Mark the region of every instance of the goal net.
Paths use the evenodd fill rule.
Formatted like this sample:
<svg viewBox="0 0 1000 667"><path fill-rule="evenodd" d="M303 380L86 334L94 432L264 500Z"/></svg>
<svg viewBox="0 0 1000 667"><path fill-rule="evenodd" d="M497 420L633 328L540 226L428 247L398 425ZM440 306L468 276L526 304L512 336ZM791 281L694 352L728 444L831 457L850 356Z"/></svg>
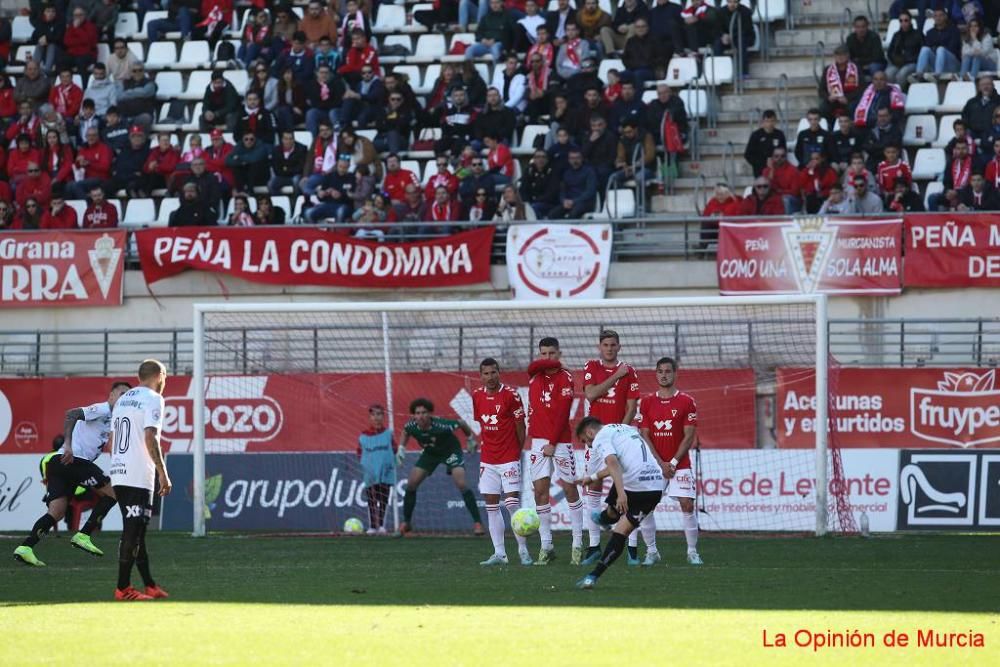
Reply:
<svg viewBox="0 0 1000 667"><path fill-rule="evenodd" d="M488 356L500 361L503 382L518 389L527 408L527 368L544 336L559 339L563 365L573 373L576 391L571 419L575 423L588 412L582 388L584 364L598 357L598 333L611 328L620 334L620 359L636 368L643 396L656 390L655 363L665 355L678 361L677 388L694 396L698 407L697 442L691 456L698 487L699 522L703 531L852 531L854 520L834 435L823 429L837 383L828 379L825 296L809 297L737 297L646 299L543 303L467 302L208 304L195 306L195 366L190 388L190 433L169 433L171 467L186 466L192 480L188 494L177 494L174 510L187 501L196 536L208 530L341 531L349 519L359 519L365 529L378 525L380 509L386 529L391 533L403 518L403 500L408 478L422 451L412 438L398 466L384 445L399 444L415 398L431 400L435 416L464 421L477 434L480 426L472 411L471 392L480 385L479 362ZM416 532L470 532L474 511L458 490L463 474L448 474L443 463L419 485L412 520ZM680 511L675 501L665 498L655 514L660 530L680 530ZM552 485L553 528L569 529L569 513L562 489ZM478 453L464 452L464 482L482 508L478 487ZM374 454L363 462L359 454L359 436L365 433ZM384 427L372 428L370 407L384 407ZM533 506L529 476L524 474L523 505ZM463 449L466 435L455 431Z"/></svg>

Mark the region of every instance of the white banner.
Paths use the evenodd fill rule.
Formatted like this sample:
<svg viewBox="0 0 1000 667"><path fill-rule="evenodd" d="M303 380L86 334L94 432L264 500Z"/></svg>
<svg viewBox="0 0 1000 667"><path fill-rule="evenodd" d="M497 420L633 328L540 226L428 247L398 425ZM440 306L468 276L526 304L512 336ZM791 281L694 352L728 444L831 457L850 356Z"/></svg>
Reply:
<svg viewBox="0 0 1000 667"><path fill-rule="evenodd" d="M38 518L47 511L43 500L46 488L41 481L39 466L41 455L33 454L12 454L0 456L0 530L30 530ZM103 523L103 531L120 531L122 526L120 513L116 506L108 514ZM107 471L110 461L108 454L102 454L96 462L103 470ZM90 513L86 511L81 518L81 525ZM65 522L59 522L60 531L65 529Z"/></svg>
<svg viewBox="0 0 1000 667"><path fill-rule="evenodd" d="M573 298L603 298L605 294L612 242L612 230L609 224L562 225L558 224L532 224L512 224L507 231L507 263L510 285L515 299L530 300Z"/></svg>
<svg viewBox="0 0 1000 667"><path fill-rule="evenodd" d="M704 450L701 455L701 497L697 499L699 525L705 531L786 531L811 532L815 530L814 478L815 452L805 449L772 450ZM895 532L897 512L899 449L841 449L845 480L854 521L859 524L862 512L867 514L871 532ZM659 530L681 531L681 513L677 501L665 497L656 510L655 516ZM568 507L561 489L553 483L551 495L559 500L553 507L553 529L564 530L570 529ZM534 504L529 482L522 493L528 505ZM578 470L583 470L582 452L578 452ZM831 504L830 513L834 517L835 509Z"/></svg>

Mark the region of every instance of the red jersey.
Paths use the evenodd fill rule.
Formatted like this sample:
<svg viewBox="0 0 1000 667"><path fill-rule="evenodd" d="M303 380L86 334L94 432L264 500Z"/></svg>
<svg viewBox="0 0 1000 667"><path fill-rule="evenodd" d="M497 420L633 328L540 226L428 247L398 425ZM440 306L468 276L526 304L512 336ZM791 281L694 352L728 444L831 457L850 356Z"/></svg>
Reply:
<svg viewBox="0 0 1000 667"><path fill-rule="evenodd" d="M589 414L600 419L604 424L622 423L627 409L627 401L640 398L638 377L634 368L627 365L628 373L617 381L608 391L605 395L590 402ZM591 360L585 365L583 387L601 384L611 377L623 362L619 362L613 367L607 367L599 360Z"/></svg>
<svg viewBox="0 0 1000 667"><path fill-rule="evenodd" d="M640 429L648 429L652 443L660 457L666 462L674 458L684 438L684 427L697 425L697 410L695 401L689 394L676 390L674 395L668 398L661 398L655 392L642 398L636 421ZM690 456L686 453L678 462L677 469L691 469Z"/></svg>
<svg viewBox="0 0 1000 667"><path fill-rule="evenodd" d="M117 227L118 223L118 216L117 209L109 202L105 201L98 205L91 203L86 209L83 217L82 226L85 228L108 228Z"/></svg>
<svg viewBox="0 0 1000 667"><path fill-rule="evenodd" d="M877 171L876 182L883 193L890 194L894 192L896 181L901 180L909 185L912 181L912 176L909 166L905 163L899 160L894 164L890 164L884 160L879 163Z"/></svg>
<svg viewBox="0 0 1000 667"><path fill-rule="evenodd" d="M520 397L514 388L502 384L496 393L491 394L483 387L476 388L472 394L473 411L476 419L481 424L481 462L489 464L502 464L519 460L522 446L518 441L516 433L516 424L524 421L524 410Z"/></svg>
<svg viewBox="0 0 1000 667"><path fill-rule="evenodd" d="M394 172L386 172L382 186L382 190L389 195L389 199L394 202L403 201L405 198L405 189L410 183L420 188L420 182L416 175L410 170L400 168L400 169Z"/></svg>
<svg viewBox="0 0 1000 667"><path fill-rule="evenodd" d="M528 437L546 440L553 445L572 442L569 420L573 402L574 386L572 375L557 360L537 359L528 366L529 382L529 412ZM550 369L558 369L554 374L546 374Z"/></svg>

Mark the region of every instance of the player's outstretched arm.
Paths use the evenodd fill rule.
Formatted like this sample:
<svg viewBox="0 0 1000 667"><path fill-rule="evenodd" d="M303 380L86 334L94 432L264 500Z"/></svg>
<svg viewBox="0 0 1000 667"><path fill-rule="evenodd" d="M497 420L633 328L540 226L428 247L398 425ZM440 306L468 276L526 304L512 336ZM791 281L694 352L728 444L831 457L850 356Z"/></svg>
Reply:
<svg viewBox="0 0 1000 667"><path fill-rule="evenodd" d="M77 422L85 419L85 414L83 408L77 407L67 411L64 422L64 443L61 457L60 459L63 464L67 464L71 463L73 458L72 449L72 439L73 431Z"/></svg>
<svg viewBox="0 0 1000 667"><path fill-rule="evenodd" d="M455 420L458 425L458 429L462 431L466 438L467 448L468 452L474 452L478 450L479 446L479 440L475 433L467 422L460 418Z"/></svg>
<svg viewBox="0 0 1000 667"><path fill-rule="evenodd" d="M636 414L638 405L638 400L633 398L626 401L626 410L621 423L626 424L631 424Z"/></svg>
<svg viewBox="0 0 1000 667"><path fill-rule="evenodd" d="M172 486L171 482L166 470L165 463L160 443L160 439L156 428L152 427L145 428L145 444L148 452L153 462L159 478L160 488L159 495L165 496L170 493Z"/></svg>

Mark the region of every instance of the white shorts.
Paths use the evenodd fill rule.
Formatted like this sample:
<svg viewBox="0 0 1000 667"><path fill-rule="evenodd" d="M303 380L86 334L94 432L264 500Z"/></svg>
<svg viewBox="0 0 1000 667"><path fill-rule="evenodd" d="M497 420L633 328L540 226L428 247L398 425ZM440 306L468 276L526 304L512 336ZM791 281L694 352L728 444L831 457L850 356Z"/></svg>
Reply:
<svg viewBox="0 0 1000 667"><path fill-rule="evenodd" d="M695 480L692 469L686 468L675 471L675 475L669 480L666 495L673 498L696 498L695 485Z"/></svg>
<svg viewBox="0 0 1000 667"><path fill-rule="evenodd" d="M604 462L599 460L598 459L596 453L592 447L587 447L584 452L585 472L586 476L594 477L604 466Z"/></svg>
<svg viewBox="0 0 1000 667"><path fill-rule="evenodd" d="M572 484L576 479L576 462L571 443L557 443L553 457L547 457L542 454L542 449L550 442L543 439L532 439L529 457L531 481L533 482L544 478L554 478Z"/></svg>
<svg viewBox="0 0 1000 667"><path fill-rule="evenodd" d="M521 492L521 461L517 460L509 463L497 464L480 463L479 492L484 495L500 495L506 493Z"/></svg>

